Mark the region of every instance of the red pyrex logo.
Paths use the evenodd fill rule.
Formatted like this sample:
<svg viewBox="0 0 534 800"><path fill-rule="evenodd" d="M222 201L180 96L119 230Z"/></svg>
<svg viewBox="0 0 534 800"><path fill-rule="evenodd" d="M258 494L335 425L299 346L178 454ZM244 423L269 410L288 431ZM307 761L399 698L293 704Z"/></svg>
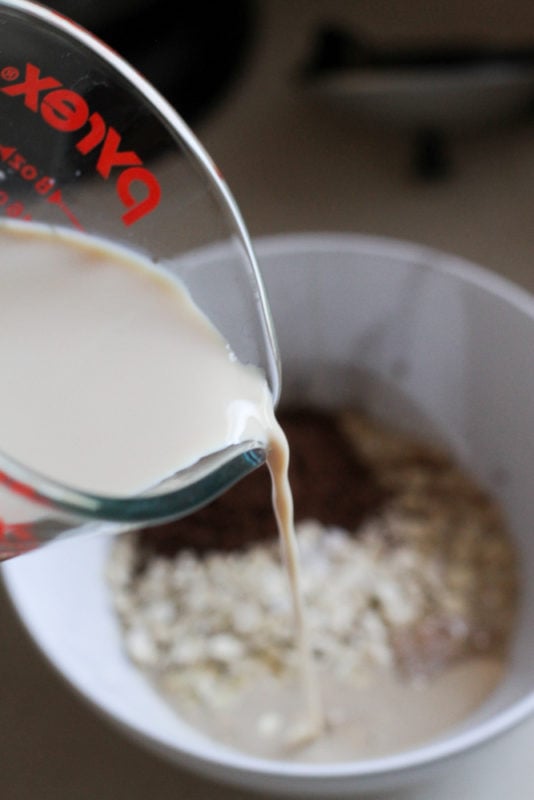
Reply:
<svg viewBox="0 0 534 800"><path fill-rule="evenodd" d="M83 135L75 144L76 149L84 156L94 151L98 153L96 169L102 178L107 180L116 175L116 192L121 202L127 210L121 217L126 226L132 225L156 208L161 198L161 187L155 175L143 165L143 161L134 150L120 150L121 135L96 112L91 111L85 99L75 91L65 88L61 82L53 77L41 77L40 68L27 62L24 80L12 83L20 77L18 68L9 66L1 69L0 76L11 83L0 90L4 95L22 98L26 107L37 114L51 127L62 132L82 131Z"/></svg>

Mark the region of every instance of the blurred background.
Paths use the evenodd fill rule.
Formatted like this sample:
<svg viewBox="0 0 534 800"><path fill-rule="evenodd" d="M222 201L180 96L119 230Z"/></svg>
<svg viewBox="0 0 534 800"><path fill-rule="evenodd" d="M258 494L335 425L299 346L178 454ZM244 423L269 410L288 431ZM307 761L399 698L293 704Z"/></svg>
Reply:
<svg viewBox="0 0 534 800"><path fill-rule="evenodd" d="M534 230L529 223L534 157L534 5L526 0L273 0L228 0L216 4L201 0L191 4L170 0L62 0L52 5L88 27L113 46L151 80L187 120L223 171L253 235L298 230L347 230L412 239L469 257L529 285L529 256Z"/></svg>
<svg viewBox="0 0 534 800"><path fill-rule="evenodd" d="M253 236L293 231L349 231L417 241L471 259L534 291L534 4L525 0L264 0L226 0L222 2L167 0L68 0L49 4L101 36L152 81L186 119L223 171ZM213 785L182 773L136 746L85 706L44 663L1 597L0 620L0 754L0 797L4 800L111 800L180 797L184 800L213 797ZM527 726L474 759L471 770L448 778L439 797L470 797L526 799L524 786L534 778L528 757L534 726ZM218 800L245 798L244 793L217 787Z"/></svg>

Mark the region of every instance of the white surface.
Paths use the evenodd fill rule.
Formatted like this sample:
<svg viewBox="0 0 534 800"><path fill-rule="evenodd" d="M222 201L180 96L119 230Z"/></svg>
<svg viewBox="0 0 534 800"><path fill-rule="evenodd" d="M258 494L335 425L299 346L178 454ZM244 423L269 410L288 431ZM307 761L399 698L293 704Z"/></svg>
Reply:
<svg viewBox="0 0 534 800"><path fill-rule="evenodd" d="M389 235L427 244L468 257L534 290L533 252L534 148L531 124L488 131L487 136L459 137L452 142L454 172L448 181L429 185L416 182L409 172L410 141L389 130L364 130L355 118L334 113L304 97L293 77L303 58L314 26L325 19L356 24L380 40L419 40L426 34L471 34L507 42L524 41L534 29L534 5L525 0L496 4L481 0L327 0L260 0L260 27L245 74L215 114L197 131L227 178L254 235L299 230L337 230ZM1 657L0 662L0 795L3 800L177 800L245 800L251 793L218 786L172 766L129 740L96 715L50 669L27 638L5 597L1 597L0 624ZM411 793L395 792L390 800L531 800L534 781L534 719L456 766L452 763L440 782Z"/></svg>

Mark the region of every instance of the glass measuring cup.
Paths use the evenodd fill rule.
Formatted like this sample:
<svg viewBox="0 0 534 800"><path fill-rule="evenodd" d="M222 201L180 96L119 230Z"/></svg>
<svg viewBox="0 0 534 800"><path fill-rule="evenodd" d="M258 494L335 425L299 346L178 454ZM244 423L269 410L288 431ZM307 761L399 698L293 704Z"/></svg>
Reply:
<svg viewBox="0 0 534 800"><path fill-rule="evenodd" d="M156 264L180 278L195 302L224 336L240 360L263 368L275 403L279 394L279 359L262 283L246 229L227 186L206 152L174 110L140 75L94 36L53 11L24 0L1 0L0 4L0 216L87 232L147 256ZM263 462L266 454L252 441L213 454L138 497L101 497L61 485L0 454L0 560L11 557L57 537L107 527L116 530L182 516L210 500ZM197 255L209 249L224 252L224 269L205 271Z"/></svg>

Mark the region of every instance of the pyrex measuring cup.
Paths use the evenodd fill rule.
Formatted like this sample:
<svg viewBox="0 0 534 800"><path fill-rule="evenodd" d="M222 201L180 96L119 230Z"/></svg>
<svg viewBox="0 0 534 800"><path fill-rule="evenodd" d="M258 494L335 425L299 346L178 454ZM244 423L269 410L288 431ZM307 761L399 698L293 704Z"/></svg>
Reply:
<svg viewBox="0 0 534 800"><path fill-rule="evenodd" d="M138 251L181 278L194 300L224 336L240 360L263 368L275 402L279 392L279 363L270 318L250 242L236 205L215 166L175 111L141 76L95 37L54 12L24 0L0 1L0 216L28 220L87 232ZM264 453L251 442L213 454L186 471L179 472L148 493L133 498L101 497L74 490L38 475L0 454L0 559L10 557L56 537L107 524L115 528L153 523L188 513L225 489L264 461ZM205 272L195 254L218 247L225 256L223 269Z"/></svg>

